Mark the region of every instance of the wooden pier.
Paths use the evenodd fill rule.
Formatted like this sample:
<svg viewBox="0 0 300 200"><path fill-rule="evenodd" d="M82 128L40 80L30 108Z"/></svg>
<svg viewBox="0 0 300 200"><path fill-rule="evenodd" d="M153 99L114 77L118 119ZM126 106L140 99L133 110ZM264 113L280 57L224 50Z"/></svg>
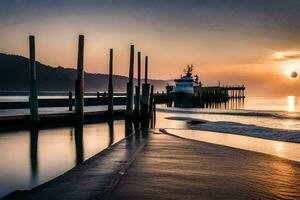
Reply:
<svg viewBox="0 0 300 200"><path fill-rule="evenodd" d="M244 85L240 86L222 86L221 89L222 91L226 91L225 92L228 96L228 98L240 99L245 98L245 89L246 89Z"/></svg>
<svg viewBox="0 0 300 200"><path fill-rule="evenodd" d="M148 127L155 114L154 103L164 103L164 97L160 96L154 97L154 86L148 83L148 56L145 57L145 82L142 86L142 97L141 94L141 52L138 52L138 85L134 86L134 79L135 49L134 45L130 45L130 52L129 73L126 93L120 95L114 94L113 87L113 49L109 49L109 60L108 64L109 72L109 80L107 85L108 93L103 93L97 92L95 98L84 98L84 87L84 35L79 35L78 40L77 73L76 80L74 80L75 91L66 91L67 98L57 99L42 99L38 97L39 93L37 80L38 76L36 68L36 59L35 42L35 36L29 35L29 74L30 86L27 93L30 101L20 102L0 102L0 124L2 127L11 126L16 123L24 125L29 124L35 126L50 120L53 124L66 120L71 121L76 124L84 124L86 116L93 116L98 117L101 115L108 118L121 117L126 109L126 117L143 121L142 125ZM107 110L94 110L87 112L84 110L89 106L107 106ZM123 110L114 111L114 107L120 105L127 105ZM43 112L43 111L53 109L54 113ZM30 113L23 111L29 107ZM134 87L136 91L134 94Z"/></svg>

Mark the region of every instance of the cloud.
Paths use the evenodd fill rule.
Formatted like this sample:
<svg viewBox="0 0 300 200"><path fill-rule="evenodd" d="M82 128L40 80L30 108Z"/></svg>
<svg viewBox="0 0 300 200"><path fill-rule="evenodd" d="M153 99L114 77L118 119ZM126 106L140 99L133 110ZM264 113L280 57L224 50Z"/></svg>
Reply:
<svg viewBox="0 0 300 200"><path fill-rule="evenodd" d="M296 60L300 59L300 51L294 50L292 51L278 51L273 53L271 57L272 57L272 60L280 62L285 61Z"/></svg>

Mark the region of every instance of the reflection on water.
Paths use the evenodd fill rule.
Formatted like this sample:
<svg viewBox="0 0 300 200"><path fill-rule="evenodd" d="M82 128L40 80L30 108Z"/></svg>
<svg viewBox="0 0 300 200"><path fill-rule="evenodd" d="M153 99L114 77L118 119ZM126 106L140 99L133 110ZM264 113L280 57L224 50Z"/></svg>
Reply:
<svg viewBox="0 0 300 200"><path fill-rule="evenodd" d="M217 103L208 103L204 104L203 108L212 109L234 110L239 109L251 110L270 111L279 111L296 112L300 112L300 97L292 96L288 96L286 97L248 97L244 99L231 99L227 102Z"/></svg>
<svg viewBox="0 0 300 200"><path fill-rule="evenodd" d="M29 131L21 131L0 133L0 150L1 154L0 165L0 197L18 189L28 189L54 178L94 155L125 137L125 123L121 120L109 121L106 123L92 124L81 126L39 130L34 128ZM127 127L130 127L129 122Z"/></svg>
<svg viewBox="0 0 300 200"><path fill-rule="evenodd" d="M36 128L32 128L30 131L30 149L31 173L31 184L35 185L37 181L38 171L38 151L37 153L38 145L38 129Z"/></svg>
<svg viewBox="0 0 300 200"><path fill-rule="evenodd" d="M244 108L245 100L244 98L238 98L240 99L232 98L225 102L207 102L202 105L201 108L212 109L242 109Z"/></svg>
<svg viewBox="0 0 300 200"><path fill-rule="evenodd" d="M296 112L300 112L300 98L295 96L289 96L285 97L247 97L245 100L244 109L249 110L255 110L274 111L279 111Z"/></svg>
<svg viewBox="0 0 300 200"><path fill-rule="evenodd" d="M83 126L81 125L79 125L75 127L75 138L76 154L76 164L79 164L83 162L84 158L84 154L83 151L84 153L83 140Z"/></svg>
<svg viewBox="0 0 300 200"><path fill-rule="evenodd" d="M109 120L108 122L109 132L109 142L108 146L111 146L114 142L114 121L113 120Z"/></svg>
<svg viewBox="0 0 300 200"><path fill-rule="evenodd" d="M293 96L289 96L287 97L288 105L288 111L291 112L295 112L295 97Z"/></svg>

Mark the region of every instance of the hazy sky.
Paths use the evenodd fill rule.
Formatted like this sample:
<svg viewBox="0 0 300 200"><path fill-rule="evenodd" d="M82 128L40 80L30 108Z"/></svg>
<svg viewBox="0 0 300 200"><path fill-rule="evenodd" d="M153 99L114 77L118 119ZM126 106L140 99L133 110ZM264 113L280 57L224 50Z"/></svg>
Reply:
<svg viewBox="0 0 300 200"><path fill-rule="evenodd" d="M287 75L292 69L300 73L300 0L295 0L59 0L0 0L0 52L28 56L28 34L36 34L37 59L43 63L55 66L75 67L76 63L77 41L78 34L84 34L86 39L85 54L85 70L89 72L102 73L107 73L107 56L109 47L115 49L115 74L128 75L129 44L135 44L136 49L149 56L150 78L163 79L172 79L178 77L187 64L194 64L196 71L204 84L209 85L216 84L219 79L222 83L235 84L244 83L248 89L248 93L252 95L300 95L300 79L290 79Z"/></svg>

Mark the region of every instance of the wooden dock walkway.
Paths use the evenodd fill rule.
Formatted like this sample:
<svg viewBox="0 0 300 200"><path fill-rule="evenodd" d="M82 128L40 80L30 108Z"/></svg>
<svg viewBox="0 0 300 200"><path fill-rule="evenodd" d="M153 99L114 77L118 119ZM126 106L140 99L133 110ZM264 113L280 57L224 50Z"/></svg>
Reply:
<svg viewBox="0 0 300 200"><path fill-rule="evenodd" d="M30 111L27 107L22 109L0 109L0 129L11 129L18 128L17 126L21 127L28 126L30 119ZM52 124L53 121L57 126L60 122L62 123L69 122L73 121L74 115L74 111L69 111L68 107L44 107L39 109L41 124ZM100 117L103 118L107 117L108 106L84 106L84 115L87 119ZM114 111L116 117L121 117L125 115L125 106L119 105L114 107Z"/></svg>
<svg viewBox="0 0 300 200"><path fill-rule="evenodd" d="M36 199L43 200L54 199L58 200L119 199L300 199L300 163L294 162L269 155L201 142L181 138L167 134L162 131L157 131L137 137L137 135L125 139L59 177L30 191L16 192L5 198L5 200L27 200Z"/></svg>

